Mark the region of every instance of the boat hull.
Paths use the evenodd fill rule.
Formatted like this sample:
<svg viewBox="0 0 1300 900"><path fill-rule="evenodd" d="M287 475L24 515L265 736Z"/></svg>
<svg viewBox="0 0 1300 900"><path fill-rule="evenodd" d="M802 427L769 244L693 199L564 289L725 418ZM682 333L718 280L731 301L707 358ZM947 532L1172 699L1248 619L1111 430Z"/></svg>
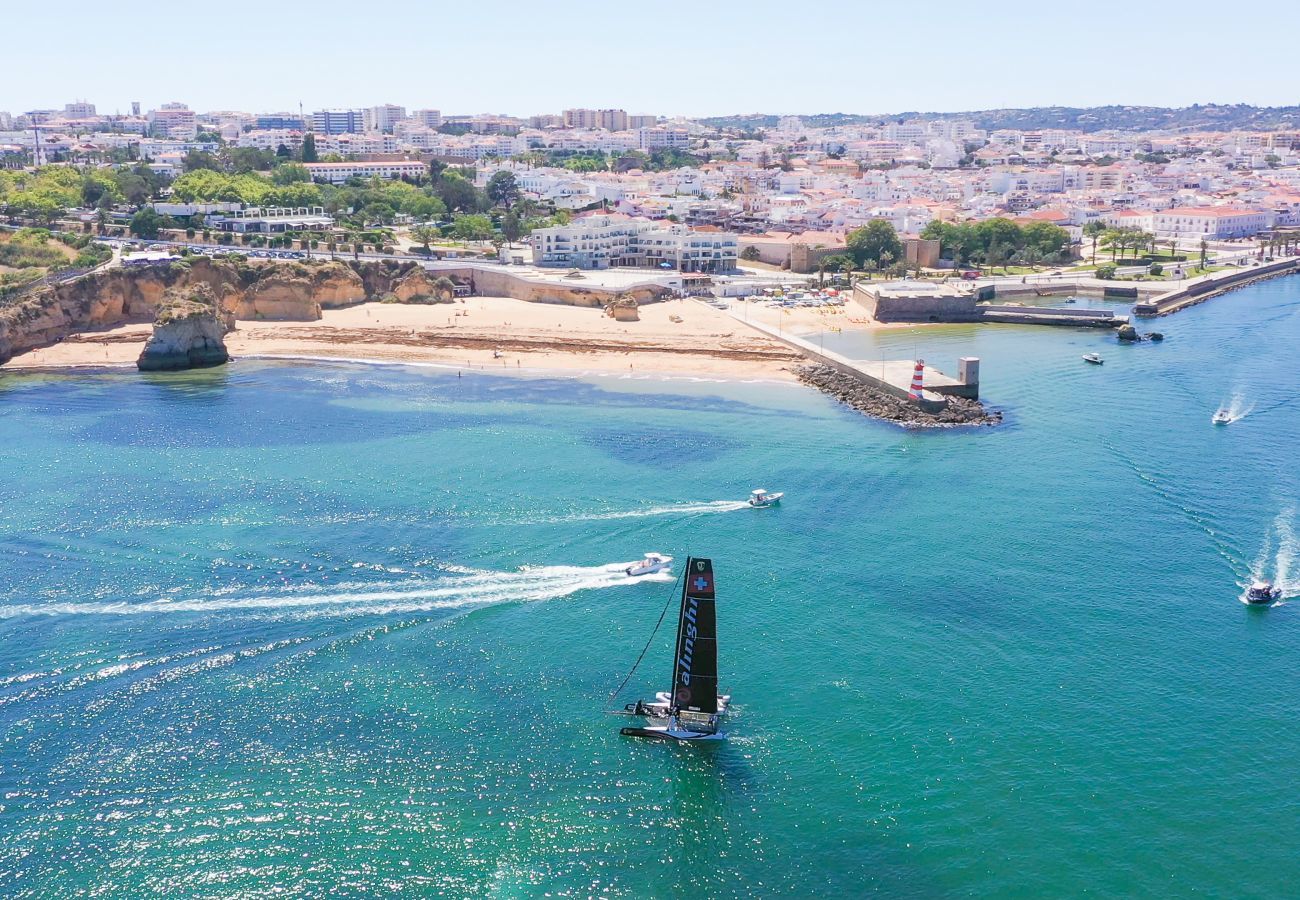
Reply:
<svg viewBox="0 0 1300 900"><path fill-rule="evenodd" d="M706 733L677 730L671 730L666 727L648 726L644 727L625 727L620 729L620 734L624 736L687 743L723 741L727 740L727 734L723 732Z"/></svg>

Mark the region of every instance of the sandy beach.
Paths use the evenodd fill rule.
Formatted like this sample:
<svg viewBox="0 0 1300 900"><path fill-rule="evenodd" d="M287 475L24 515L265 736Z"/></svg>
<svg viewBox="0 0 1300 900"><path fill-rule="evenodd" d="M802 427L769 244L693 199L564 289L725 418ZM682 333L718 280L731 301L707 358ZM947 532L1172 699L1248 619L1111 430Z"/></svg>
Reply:
<svg viewBox="0 0 1300 900"><path fill-rule="evenodd" d="M415 305L370 303L324 312L322 320L311 322L243 321L225 338L232 357L318 357L443 364L478 369L617 373L636 372L721 378L794 380L789 370L801 358L785 347L725 313L693 300L676 300L641 306L639 322L617 322L598 309L535 303L497 297L472 297L452 304ZM15 357L5 368L121 365L134 363L151 331L151 325L139 324L69 336L61 343Z"/></svg>

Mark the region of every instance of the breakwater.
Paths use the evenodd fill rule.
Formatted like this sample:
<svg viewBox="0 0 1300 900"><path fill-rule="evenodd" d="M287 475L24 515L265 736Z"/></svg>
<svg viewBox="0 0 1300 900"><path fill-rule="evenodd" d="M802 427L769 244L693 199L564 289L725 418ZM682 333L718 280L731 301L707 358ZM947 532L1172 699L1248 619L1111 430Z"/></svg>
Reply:
<svg viewBox="0 0 1300 900"><path fill-rule="evenodd" d="M816 388L855 410L876 418L914 428L950 427L970 425L994 425L1002 423L1002 414L985 408L978 400L950 396L940 407L919 405L828 365L822 364L811 364L795 368L795 373L801 382Z"/></svg>
<svg viewBox="0 0 1300 900"><path fill-rule="evenodd" d="M1168 315L1220 295L1256 282L1300 271L1300 258L1294 257L1241 270L1208 276L1190 282L1175 290L1138 303L1133 308L1134 315L1148 317Z"/></svg>

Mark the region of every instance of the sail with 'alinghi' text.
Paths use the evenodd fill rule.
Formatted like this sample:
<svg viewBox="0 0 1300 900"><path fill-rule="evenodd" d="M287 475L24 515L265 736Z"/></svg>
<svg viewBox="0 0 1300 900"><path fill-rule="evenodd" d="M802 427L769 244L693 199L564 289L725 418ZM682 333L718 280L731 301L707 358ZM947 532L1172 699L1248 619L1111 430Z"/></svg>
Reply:
<svg viewBox="0 0 1300 900"><path fill-rule="evenodd" d="M691 557L687 560L679 620L674 667L672 707L677 711L712 715L717 713L717 690L718 678L714 575L711 560Z"/></svg>

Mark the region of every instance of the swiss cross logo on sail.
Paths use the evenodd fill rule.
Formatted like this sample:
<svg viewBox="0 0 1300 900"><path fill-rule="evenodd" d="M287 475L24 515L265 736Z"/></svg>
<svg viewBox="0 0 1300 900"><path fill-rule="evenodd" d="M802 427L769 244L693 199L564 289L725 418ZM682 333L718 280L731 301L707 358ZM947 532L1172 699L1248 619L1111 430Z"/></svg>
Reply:
<svg viewBox="0 0 1300 900"><path fill-rule="evenodd" d="M697 576L693 583L696 590L701 592L707 589L709 583L707 579L702 576Z"/></svg>

